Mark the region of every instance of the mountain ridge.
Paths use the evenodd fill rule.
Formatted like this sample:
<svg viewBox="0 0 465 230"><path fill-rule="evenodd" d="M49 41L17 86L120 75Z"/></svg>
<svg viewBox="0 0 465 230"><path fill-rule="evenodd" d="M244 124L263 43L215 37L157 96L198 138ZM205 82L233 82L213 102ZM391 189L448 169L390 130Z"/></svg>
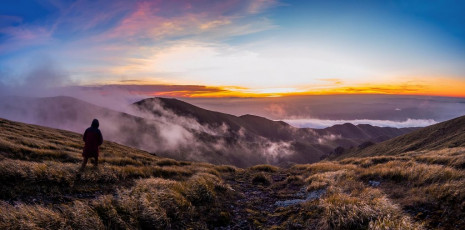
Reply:
<svg viewBox="0 0 465 230"><path fill-rule="evenodd" d="M0 115L10 112L6 118L78 132L83 132L93 118L101 118L100 123L103 130L104 138L166 157L202 161L218 164L231 164L242 167L266 163L280 165L285 162L302 163L309 163L316 162L339 146L347 147L360 145L365 142L377 142L414 130L412 129L398 129L381 127L344 125L337 127L322 129L297 128L281 121L274 121L266 118L248 114L237 116L204 109L177 99L159 98L145 99L133 104L130 113L119 112L70 97L52 97L50 98L33 98L18 100L18 103L6 101L0 102Z"/></svg>
<svg viewBox="0 0 465 230"><path fill-rule="evenodd" d="M248 114L238 116L204 109L177 99L157 97L153 98L144 99L133 104L143 107L145 104L155 100L163 103L164 107L184 116L191 116L201 123L206 124L220 124L225 123L237 131L241 125L267 137L272 138L274 137L268 133L270 132L263 131L264 126L273 126L274 131L277 133L285 131L289 134L294 132L303 131L303 134L308 131L315 131L321 134L339 134L343 137L358 138L372 138L376 135L380 136L385 135L391 136L394 135L398 135L415 130L418 127L404 128L378 127L367 124L355 125L348 123L337 125L322 129L302 128L294 127L283 121L275 121L259 116ZM376 134L372 129L374 129L386 131ZM291 130L283 130L279 128L287 128ZM246 121L251 122L245 125L244 124ZM353 132L349 133L351 128ZM354 137L354 134L360 134ZM260 123L263 125L256 125Z"/></svg>
<svg viewBox="0 0 465 230"><path fill-rule="evenodd" d="M383 155L396 155L411 151L433 150L437 150L446 148L465 147L465 116L461 116L456 118L416 130L410 133L399 136L389 140L372 145L362 149L358 149L348 150L348 152L336 157L339 159L349 157L361 157Z"/></svg>

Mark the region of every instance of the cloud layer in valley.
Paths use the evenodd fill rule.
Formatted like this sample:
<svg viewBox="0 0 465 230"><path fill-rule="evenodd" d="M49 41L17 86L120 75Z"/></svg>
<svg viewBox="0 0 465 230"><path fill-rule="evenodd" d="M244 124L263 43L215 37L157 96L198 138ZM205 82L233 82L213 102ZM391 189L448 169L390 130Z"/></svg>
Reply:
<svg viewBox="0 0 465 230"><path fill-rule="evenodd" d="M438 123L438 122L432 119L408 119L404 121L380 120L370 120L366 119L354 120L332 120L310 119L296 119L292 120L283 120L286 122L296 127L301 128L324 128L339 124L349 123L357 125L360 124L368 124L373 126L386 127L404 128L409 127L423 127L431 125Z"/></svg>

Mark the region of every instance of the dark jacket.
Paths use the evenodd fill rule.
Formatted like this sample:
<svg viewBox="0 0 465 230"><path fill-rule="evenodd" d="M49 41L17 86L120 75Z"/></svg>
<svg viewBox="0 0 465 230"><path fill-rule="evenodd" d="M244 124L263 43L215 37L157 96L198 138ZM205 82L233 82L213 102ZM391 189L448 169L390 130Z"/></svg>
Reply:
<svg viewBox="0 0 465 230"><path fill-rule="evenodd" d="M99 129L98 128L98 121L96 126L94 123L95 122L93 122L91 127L87 128L84 133L83 138L85 145L83 151L83 157L88 157L86 158L93 157L98 157L99 153L99 147L103 142L103 138L101 133Z"/></svg>

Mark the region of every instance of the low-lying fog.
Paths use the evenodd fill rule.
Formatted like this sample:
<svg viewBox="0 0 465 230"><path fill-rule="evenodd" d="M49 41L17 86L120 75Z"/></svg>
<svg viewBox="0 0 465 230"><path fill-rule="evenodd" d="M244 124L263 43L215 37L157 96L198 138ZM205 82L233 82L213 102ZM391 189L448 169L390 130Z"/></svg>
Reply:
<svg viewBox="0 0 465 230"><path fill-rule="evenodd" d="M206 161L214 163L228 163L244 166L261 163L279 163L283 157L293 157L295 148L290 141L272 141L262 137L251 140L239 130L234 137L226 131L228 127L214 127L200 124L192 118L178 116L170 111L165 111L156 101L148 112L135 109L131 104L155 94L172 90L181 90L186 87L194 88L198 86L171 86L155 85L147 86L125 85L81 86L69 86L71 81L64 73L46 65L33 70L22 82L6 84L0 80L0 117L7 119L79 132L83 132L89 125L93 118L101 119L102 130L106 139L143 149L151 152L180 159ZM460 116L465 115L465 99L438 97L381 95L333 95L329 96L308 96L273 98L178 98L184 101L206 109L237 115L252 114L275 120L283 120L296 127L322 128L344 123L365 124L390 127L416 127L425 126ZM69 96L67 97L38 99L36 97L52 97L54 96ZM326 152L338 146L333 145L324 147ZM319 157L315 155L305 162L315 161ZM322 139L315 133L314 137L315 141Z"/></svg>
<svg viewBox="0 0 465 230"><path fill-rule="evenodd" d="M273 98L230 98L226 99L208 98L186 98L185 101L207 109L219 111L236 115L249 114L253 114L269 118L275 120L283 120L296 127L323 128L338 124L346 123L361 124L368 124L385 127L421 127L431 125L435 123L451 119L460 116L465 115L465 98L455 98L424 96L378 95L329 95L325 96L304 96Z"/></svg>

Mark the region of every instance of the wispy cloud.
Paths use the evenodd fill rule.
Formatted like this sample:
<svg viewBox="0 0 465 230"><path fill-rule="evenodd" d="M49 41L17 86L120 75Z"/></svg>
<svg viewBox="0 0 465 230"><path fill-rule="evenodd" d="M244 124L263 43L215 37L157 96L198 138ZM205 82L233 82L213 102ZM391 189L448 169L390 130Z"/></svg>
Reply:
<svg viewBox="0 0 465 230"><path fill-rule="evenodd" d="M139 95L143 95L143 97L152 96L159 96L182 97L190 97L194 95L210 94L226 92L229 90L219 87L212 87L197 85L151 85L147 84L139 85L127 85L121 84L119 85L113 85L91 86L80 86L72 87L70 88L80 89L88 91L92 91L103 94L119 94L123 92L130 94ZM136 83L140 83L138 80ZM128 81L124 81L125 83Z"/></svg>
<svg viewBox="0 0 465 230"><path fill-rule="evenodd" d="M419 94L465 96L464 89L462 52L454 46L443 45L451 40L435 36L435 31L414 30L424 27L410 27L416 23L410 22L402 27L376 14L378 7L373 7L374 13L353 12L349 9L339 9L347 14L321 13L324 12L340 12L319 4L293 2L283 7L283 3L278 0L224 0L220 1L200 0L187 1L181 0L79 0L73 1L37 0L30 3L35 6L29 9L20 2L18 8L24 7L22 14L0 15L0 67L3 71L14 70L17 77L25 76L30 72L28 62L37 62L33 57L49 56L81 84L110 84L127 79L142 80L144 84L187 85L207 85L220 91L172 91L172 96L275 96L321 94L361 94L370 93L393 94ZM357 28L347 25L348 21L354 22ZM300 6L309 8L298 10Z"/></svg>
<svg viewBox="0 0 465 230"><path fill-rule="evenodd" d="M133 10L129 13L114 27L99 35L96 39L110 41L121 41L123 37L125 42L131 42L140 45L151 45L153 41L159 43L169 39L170 42L181 39L186 40L195 38L197 40L207 40L237 36L273 28L272 24L269 20L263 19L247 20L252 16L275 4L275 1L264 0L242 1L224 0L226 1L212 1L201 0L197 1L147 1L137 2Z"/></svg>
<svg viewBox="0 0 465 230"><path fill-rule="evenodd" d="M24 21L20 16L1 15L2 25L0 32L8 34L18 38L24 37L29 38L35 38L45 30L50 36L54 36L62 40L89 39L95 39L107 42L112 41L126 44L136 42L134 45L150 45L151 41L160 41L166 38L193 36L203 33L208 33L221 27L221 33L229 30L239 35L273 27L271 23L267 26L249 18L276 4L275 0L254 0L250 1L240 0L210 1L206 0L186 1L177 0L167 1L145 1L139 0L132 2L120 0L79 0L69 4L58 3L54 1L42 1L41 4L57 12L46 16L41 22L34 22ZM235 35L230 32L222 36L228 36Z"/></svg>
<svg viewBox="0 0 465 230"><path fill-rule="evenodd" d="M57 1L40 1L41 5L53 12L36 21L27 20L17 16L3 16L5 25L0 26L0 32L7 40L0 45L0 51L6 54L13 54L3 65L10 65L15 70L19 66L28 66L24 61L24 54L19 60L14 54L27 50L27 56L32 57L44 54L59 60L61 64L84 83L99 83L118 80L126 77L143 79L152 78L152 80L163 79L173 74L158 70L160 66L154 65L154 58L171 47L193 42L197 43L212 44L233 37L257 32L274 28L273 22L264 16L257 16L265 10L277 4L275 0L239 0L209 1L205 0L187 1L176 0L170 1L148 1L98 0L94 1L84 0L79 0L68 4ZM169 83L176 83L176 79L171 79ZM189 84L195 82L183 82Z"/></svg>

